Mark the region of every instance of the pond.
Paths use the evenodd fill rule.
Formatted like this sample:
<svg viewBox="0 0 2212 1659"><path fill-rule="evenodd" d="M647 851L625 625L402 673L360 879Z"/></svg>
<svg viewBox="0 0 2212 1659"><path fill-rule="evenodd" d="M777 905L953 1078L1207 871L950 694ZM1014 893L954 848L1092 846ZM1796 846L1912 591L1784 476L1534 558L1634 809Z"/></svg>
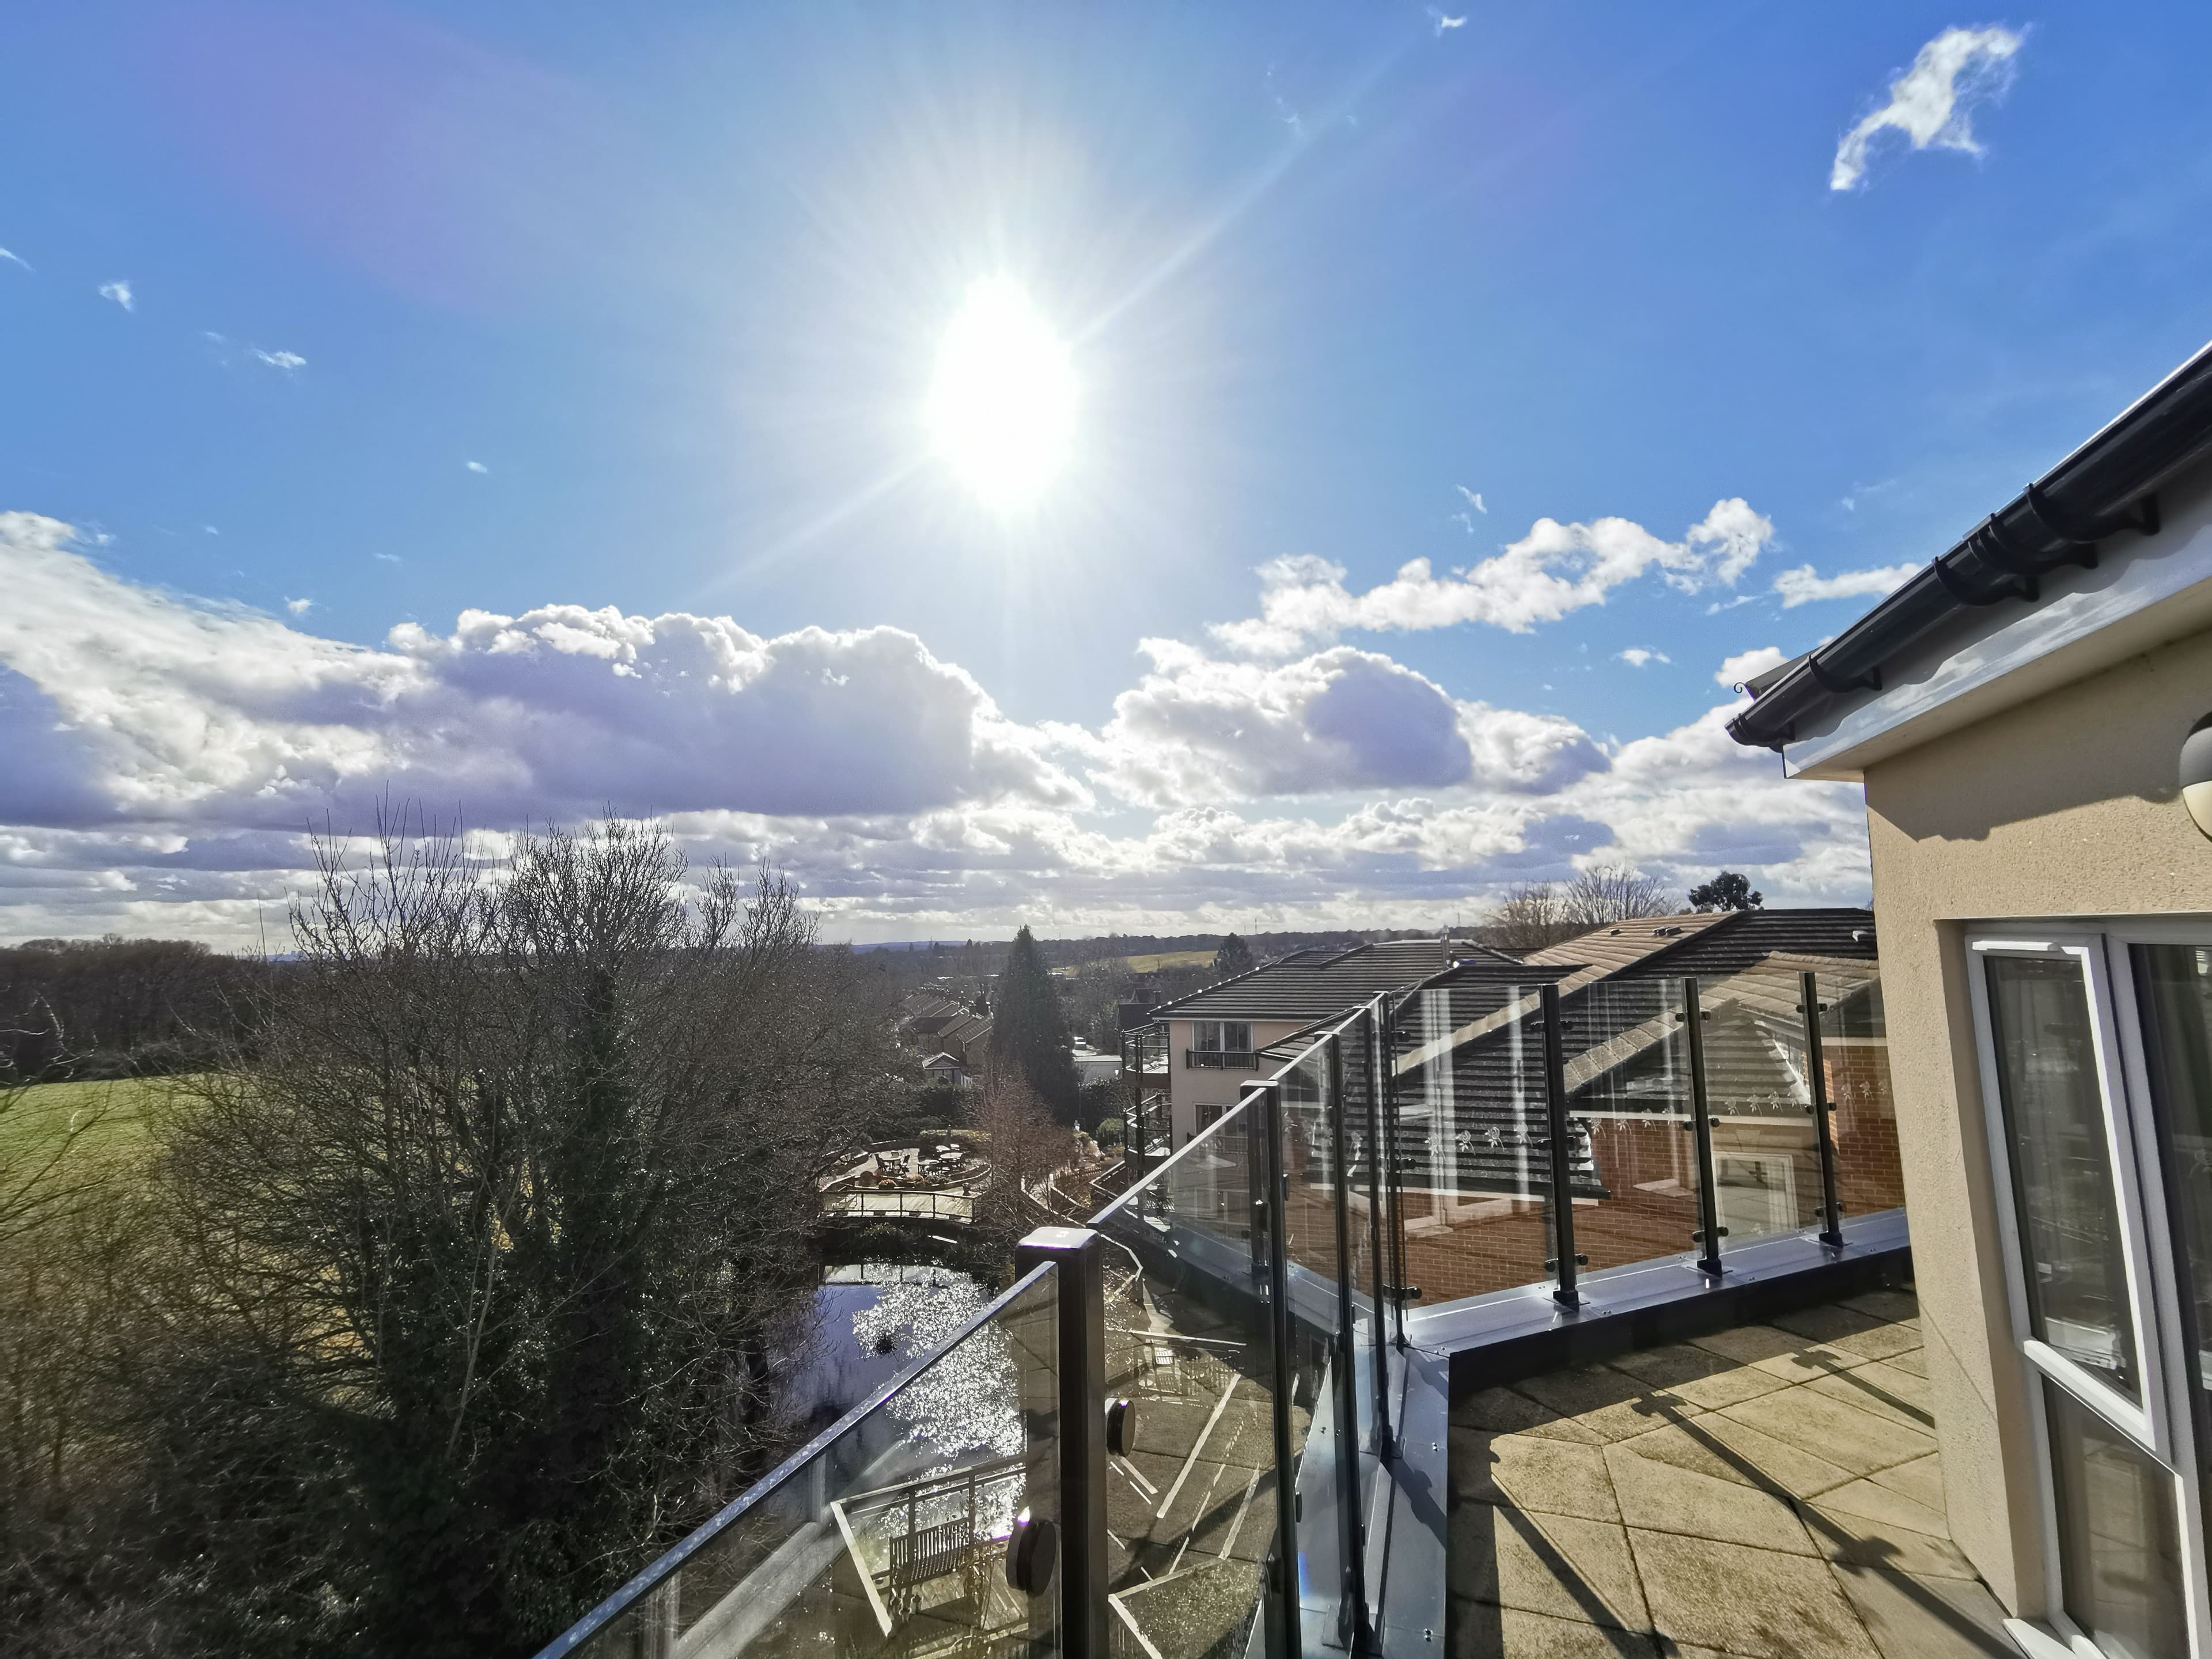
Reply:
<svg viewBox="0 0 2212 1659"><path fill-rule="evenodd" d="M786 1359L786 1401L804 1435L816 1433L884 1385L978 1313L989 1299L989 1291L968 1273L934 1265L863 1262L831 1266L814 1296L811 1338L802 1350ZM996 1437L981 1418L1005 1408L1004 1402L976 1401L947 1407L977 1416L974 1430L978 1443Z"/></svg>

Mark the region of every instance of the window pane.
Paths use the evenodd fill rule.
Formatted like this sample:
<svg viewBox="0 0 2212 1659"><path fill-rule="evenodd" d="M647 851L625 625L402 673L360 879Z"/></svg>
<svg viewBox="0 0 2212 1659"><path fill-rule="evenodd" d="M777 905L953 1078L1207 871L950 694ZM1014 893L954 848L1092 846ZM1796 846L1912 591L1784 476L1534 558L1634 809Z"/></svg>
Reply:
<svg viewBox="0 0 2212 1659"><path fill-rule="evenodd" d="M2204 1352L2212 1340L2212 951L2193 946L2136 946L2136 979L2146 1026L2145 1042L2162 1140L2161 1155L2180 1271L2179 1298L2192 1380L2201 1395L2212 1382L2212 1358ZM2212 1458L2212 1448L2200 1434L2199 1459ZM2212 1419L2212 1412L2200 1412L2200 1420Z"/></svg>
<svg viewBox="0 0 2212 1659"><path fill-rule="evenodd" d="M2166 1470L2051 1382L2044 1382L2060 1543L2063 1596L2065 1613L2113 1659L2160 1659L2188 1652L2173 1479Z"/></svg>
<svg viewBox="0 0 2212 1659"><path fill-rule="evenodd" d="M1192 1024L1192 1045L1194 1049L1206 1052L1218 1052L1222 1046L1222 1027L1220 1022L1198 1021Z"/></svg>
<svg viewBox="0 0 2212 1659"><path fill-rule="evenodd" d="M1243 1022L1229 1022L1222 1024L1220 1045L1224 1050L1238 1052L1250 1052L1253 1047L1250 1024Z"/></svg>
<svg viewBox="0 0 2212 1659"><path fill-rule="evenodd" d="M2133 1399L2140 1398L2134 1371L2135 1339L2124 1272L2116 1200L2084 971L2074 957L2027 958L1991 956L1987 963L1999 1085L2017 1208L2033 1334Z"/></svg>

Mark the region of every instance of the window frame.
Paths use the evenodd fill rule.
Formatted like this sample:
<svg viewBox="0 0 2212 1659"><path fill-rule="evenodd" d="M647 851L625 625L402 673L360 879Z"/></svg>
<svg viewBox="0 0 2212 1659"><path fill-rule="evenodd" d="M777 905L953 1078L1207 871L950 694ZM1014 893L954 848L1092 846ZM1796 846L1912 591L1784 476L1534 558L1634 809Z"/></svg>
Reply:
<svg viewBox="0 0 2212 1659"><path fill-rule="evenodd" d="M2096 935L2045 931L2031 939L1978 934L1969 945L1983 1106L1996 1172L1996 1196L2014 1339L2023 1358L2095 1413L2171 1467L2172 1456L2166 1412L2154 1408L2165 1396L2166 1364L2158 1334L2162 1322L2145 1296L2150 1255L2143 1212L2142 1182L2120 1063L2121 1045L2101 941ZM2130 1401L2089 1370L2035 1336L2027 1288L2027 1271L2007 1121L2002 1100L1987 965L1993 956L2045 960L2063 957L2079 963L2090 1016L2091 1035L2118 1225L2140 1401Z"/></svg>

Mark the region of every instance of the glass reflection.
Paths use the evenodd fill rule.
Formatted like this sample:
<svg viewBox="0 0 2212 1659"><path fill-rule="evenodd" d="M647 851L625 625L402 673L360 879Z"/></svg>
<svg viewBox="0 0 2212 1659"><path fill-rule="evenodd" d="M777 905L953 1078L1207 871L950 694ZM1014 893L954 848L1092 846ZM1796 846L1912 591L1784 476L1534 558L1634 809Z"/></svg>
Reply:
<svg viewBox="0 0 2212 1659"><path fill-rule="evenodd" d="M2000 1097L2004 1115L2033 1334L2132 1400L2141 1397L2135 1370L2135 1334L2125 1283L2118 1209L2084 970L2076 958L1990 957L1987 966Z"/></svg>
<svg viewBox="0 0 2212 1659"><path fill-rule="evenodd" d="M2048 1379L2044 1383L2058 1522L2063 1605L2068 1616L2112 1659L2159 1659L2188 1652L2173 1479L2166 1470Z"/></svg>

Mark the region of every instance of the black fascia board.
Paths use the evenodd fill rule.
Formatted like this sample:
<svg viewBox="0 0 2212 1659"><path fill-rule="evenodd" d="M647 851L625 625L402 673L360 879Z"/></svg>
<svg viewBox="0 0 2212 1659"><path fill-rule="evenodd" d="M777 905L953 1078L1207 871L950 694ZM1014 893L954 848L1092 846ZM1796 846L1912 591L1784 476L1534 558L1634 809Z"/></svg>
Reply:
<svg viewBox="0 0 2212 1659"><path fill-rule="evenodd" d="M1737 743L1781 750L1799 729L1862 691L1881 690L1883 669L1942 625L1973 609L2012 599L2040 603L2039 578L2070 564L2094 565L2098 544L2125 528L2152 535L2160 526L2154 489L2212 450L2212 345L2203 349L1832 641L1798 659L1727 726Z"/></svg>

